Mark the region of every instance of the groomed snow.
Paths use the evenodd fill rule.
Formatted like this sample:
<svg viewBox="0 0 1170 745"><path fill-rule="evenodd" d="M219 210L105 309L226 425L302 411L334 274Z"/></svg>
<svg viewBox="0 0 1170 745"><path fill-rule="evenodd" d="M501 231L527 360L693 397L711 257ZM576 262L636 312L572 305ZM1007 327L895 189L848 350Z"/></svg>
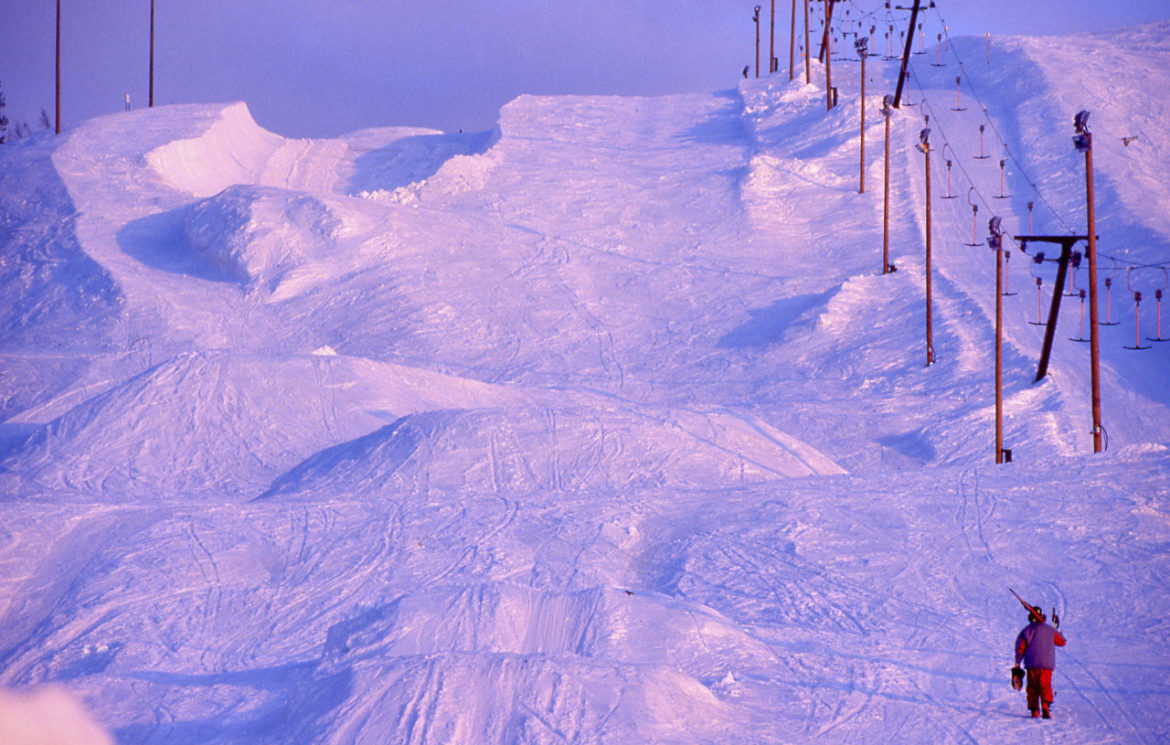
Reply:
<svg viewBox="0 0 1170 745"><path fill-rule="evenodd" d="M1070 39L1003 39L954 39L943 55L916 56L907 104L891 118L891 258L898 271L882 276L882 96L894 89L897 61L868 60L865 194L859 193L858 63L833 61L841 105L828 113L818 66L811 86L779 74L725 91L649 98L523 96L502 108L497 131L454 135L392 126L325 141L290 140L257 127L244 104L167 106L96 119L58 138L42 136L0 148L0 393L0 683L3 706L91 726L75 700L119 743L907 743L1165 743L1170 730L1170 343L1124 349L1155 331L1155 296L1170 264L1170 147L1160 135L1170 126L1170 24ZM1005 325L1005 438L1014 462L994 465L994 255L982 244L991 214L1013 235L1084 231L1084 158L1071 147L1072 115L1092 110L1101 282L1112 280L1101 348L1106 453L1092 454L1088 358L1076 295L1065 297L1049 377L1033 384L1054 270L1012 248ZM1026 618L1007 587L1060 614L1069 645L1057 654L1055 721L1033 723L1009 683L1012 641ZM927 114L932 128L933 366L925 365L924 158L915 148ZM20 731L0 714L0 743ZM1069 289L1088 287L1083 267Z"/></svg>

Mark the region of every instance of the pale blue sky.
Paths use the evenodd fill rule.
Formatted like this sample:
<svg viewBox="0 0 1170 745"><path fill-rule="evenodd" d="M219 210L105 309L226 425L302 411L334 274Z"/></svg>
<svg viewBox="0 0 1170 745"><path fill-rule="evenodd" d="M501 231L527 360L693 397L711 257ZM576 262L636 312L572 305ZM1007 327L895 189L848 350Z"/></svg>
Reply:
<svg viewBox="0 0 1170 745"><path fill-rule="evenodd" d="M326 136L371 126L418 125L454 131L490 129L500 105L519 94L601 93L638 94L726 89L734 86L744 65L754 62L753 2L726 0L599 0L558 3L542 0L156 0L155 104L245 100L261 125L287 136ZM94 115L122 111L126 92L137 109L147 104L149 0L63 0L63 123L66 128ZM938 11L925 12L927 38L932 41L941 15L952 34L1060 34L1107 29L1170 18L1169 0L981 0L936 0ZM0 79L11 119L35 124L42 108L54 114L53 66L55 7L54 0L0 0ZM776 0L776 54L786 66L791 0ZM838 19L847 8L852 19L869 12L886 17L882 0L855 0L838 6ZM771 4L763 0L762 27L765 72ZM812 3L814 17L821 13L821 2Z"/></svg>

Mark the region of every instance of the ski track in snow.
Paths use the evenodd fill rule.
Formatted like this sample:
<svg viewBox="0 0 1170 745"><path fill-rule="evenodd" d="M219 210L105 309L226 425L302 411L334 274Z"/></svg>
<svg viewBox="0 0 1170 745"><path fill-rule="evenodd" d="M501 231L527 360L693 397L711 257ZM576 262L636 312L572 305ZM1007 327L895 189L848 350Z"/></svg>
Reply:
<svg viewBox="0 0 1170 745"><path fill-rule="evenodd" d="M1144 91L1170 91L1170 27L1157 25L1074 40L1001 38L986 65L982 38L952 41L983 102L954 112L956 61L937 69L915 56L908 105L891 119L891 259L898 271L881 275L883 123L876 110L898 67L874 57L868 69L866 194L858 194L859 105L853 63L834 61L841 105L826 113L823 88L775 76L717 93L646 98L521 96L502 109L497 131L465 135L392 127L324 141L289 140L256 127L244 104L163 107L97 119L57 139L39 137L0 150L0 283L14 300L0 348L0 686L57 683L81 697L120 743L920 743L1156 743L1170 739L1170 363L1170 344L1134 353L1118 275L1113 312L1123 325L1102 328L1102 383L1110 451L1089 458L1088 370L1073 297L1065 300L1048 380L1032 384L1040 342L1032 272L1051 284L1051 270L1014 251L1005 310L1005 436L1016 462L993 466L994 264L978 230L996 213L1013 236L1025 230L1031 198L1043 233L1081 224L1083 167L1061 130L1081 107L1095 111L1101 251L1140 264L1167 260L1165 107ZM1008 682L1012 642L1024 620L1008 585L1061 614L1070 645L1058 653L1056 721L1032 723ZM926 114L932 117L933 366L926 366L923 156L914 148Z"/></svg>

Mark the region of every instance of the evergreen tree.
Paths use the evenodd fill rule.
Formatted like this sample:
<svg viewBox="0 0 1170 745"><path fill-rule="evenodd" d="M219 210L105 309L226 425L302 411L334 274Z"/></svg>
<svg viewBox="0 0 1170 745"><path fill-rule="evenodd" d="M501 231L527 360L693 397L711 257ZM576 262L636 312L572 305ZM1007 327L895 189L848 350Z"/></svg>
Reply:
<svg viewBox="0 0 1170 745"><path fill-rule="evenodd" d="M8 120L4 113L4 110L6 103L2 88L2 82L0 82L0 144L5 144L7 132Z"/></svg>

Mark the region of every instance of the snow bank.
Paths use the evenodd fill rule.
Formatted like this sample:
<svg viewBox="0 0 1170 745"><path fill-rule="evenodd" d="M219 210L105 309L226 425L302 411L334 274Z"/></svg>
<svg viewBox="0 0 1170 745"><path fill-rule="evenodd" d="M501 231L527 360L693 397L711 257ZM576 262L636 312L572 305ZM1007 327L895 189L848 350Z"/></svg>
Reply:
<svg viewBox="0 0 1170 745"><path fill-rule="evenodd" d="M349 146L342 140L287 140L256 125L244 102L218 108L208 107L198 119L203 122L201 130L193 137L171 140L146 153L146 161L167 186L197 197L209 197L232 185L248 184L317 192L332 192L337 190L346 163L351 160Z"/></svg>
<svg viewBox="0 0 1170 745"><path fill-rule="evenodd" d="M283 138L260 128L252 118L245 103L237 103L223 109L218 119L198 137L172 141L150 152L146 158L153 169L171 186L199 197L209 197L234 184L258 183L270 159L283 144Z"/></svg>
<svg viewBox="0 0 1170 745"><path fill-rule="evenodd" d="M13 690L0 688L0 743L7 745L113 745L113 740L92 718L83 706L64 689L58 686L45 686L29 690Z"/></svg>

